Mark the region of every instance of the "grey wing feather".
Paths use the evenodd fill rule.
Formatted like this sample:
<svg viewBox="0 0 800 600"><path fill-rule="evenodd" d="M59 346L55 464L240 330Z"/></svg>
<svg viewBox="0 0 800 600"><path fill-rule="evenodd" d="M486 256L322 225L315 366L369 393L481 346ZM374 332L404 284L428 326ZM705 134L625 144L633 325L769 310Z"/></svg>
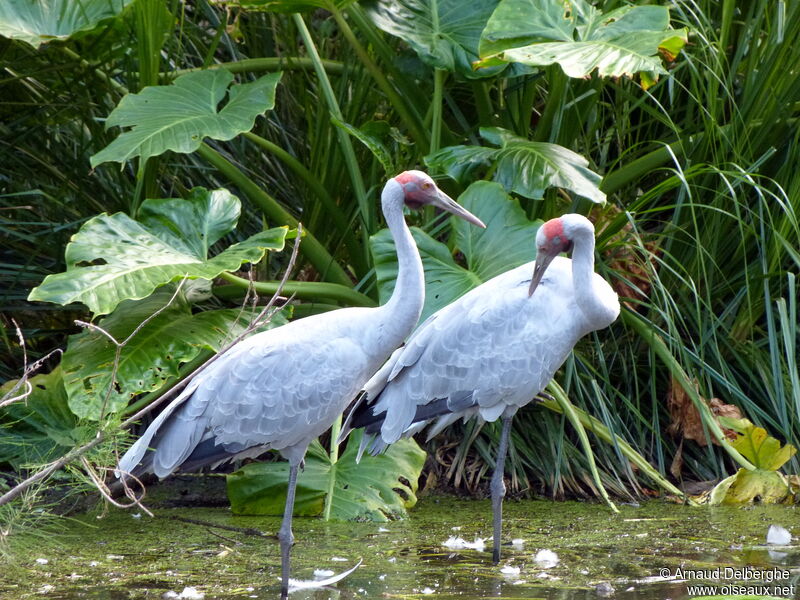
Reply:
<svg viewBox="0 0 800 600"><path fill-rule="evenodd" d="M143 466L162 477L170 474L193 455L198 446L203 445L203 453L215 456L216 462L225 452L233 457L257 446L280 450L289 461L299 462L311 440L326 430L344 407L341 403L352 397L367 375L360 372L368 362L360 346L346 338L336 337L327 343L309 342L296 329L287 327L250 337L234 347L193 380L188 388L162 412L120 462L120 470L130 472L142 461L148 448L153 448L152 460L146 459ZM214 455L208 447L209 440L222 451ZM356 390L348 388L356 381Z"/></svg>

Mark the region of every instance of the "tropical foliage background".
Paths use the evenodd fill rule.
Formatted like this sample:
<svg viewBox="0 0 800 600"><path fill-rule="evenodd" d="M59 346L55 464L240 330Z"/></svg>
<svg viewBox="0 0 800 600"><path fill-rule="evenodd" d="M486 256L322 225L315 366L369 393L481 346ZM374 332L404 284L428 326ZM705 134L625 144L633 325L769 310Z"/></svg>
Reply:
<svg viewBox="0 0 800 600"><path fill-rule="evenodd" d="M583 340L556 378L596 439L592 447L603 486L617 496L636 497L657 488L632 451L672 482L718 480L755 463L739 442L749 429L718 418L748 419L785 443L800 444L800 385L796 274L800 265L798 110L800 106L800 7L795 3L696 0L669 4L573 0L364 0L243 0L236 2L136 0L63 0L46 3L10 0L0 4L0 248L2 361L0 365L0 493L75 448L95 444L56 479L61 484L87 482L92 469L109 468L129 438L119 424L153 401L245 327L252 311L239 308L252 282L262 301L276 291L300 220L306 233L283 292L295 298L269 325L342 306L378 304L391 291L397 266L376 202L385 179L406 168L424 168L490 226L481 234L432 214L409 217L427 269L426 315L494 275L533 258L533 235L540 221L572 210L586 214L596 223L598 268L626 301L618 323ZM598 494L591 461L560 403L522 410L515 422L507 470L513 493L557 497ZM484 489L499 428L470 422L427 441L426 484L478 494ZM394 478L373 494L373 517L403 511L389 499ZM392 461L418 474L422 455L409 445ZM338 450L314 449L322 478ZM42 488L33 486L15 500L31 505ZM798 460L786 449L784 471L797 473ZM75 320L102 326L118 343ZM406 501L417 492L416 480L405 489ZM249 504L237 488L233 504ZM306 502L322 511L319 494Z"/></svg>

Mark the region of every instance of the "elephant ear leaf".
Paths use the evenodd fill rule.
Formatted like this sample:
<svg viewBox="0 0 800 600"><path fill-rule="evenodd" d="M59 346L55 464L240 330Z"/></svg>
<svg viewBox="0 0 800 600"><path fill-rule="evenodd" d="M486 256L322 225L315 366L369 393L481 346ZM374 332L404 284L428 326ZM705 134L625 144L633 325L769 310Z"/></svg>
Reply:
<svg viewBox="0 0 800 600"><path fill-rule="evenodd" d="M332 490L330 518L337 520L365 520L382 522L394 518L402 518L416 502L417 483L427 454L411 439L403 439L392 445L384 454L376 456L364 456L358 464L356 458L362 432L357 430L349 437L347 448L334 464L317 440L312 443L305 458L305 467L298 475L294 515L317 516L322 514L327 493ZM263 515L283 515L288 477L288 462L250 463L227 477L228 494L234 514Z"/></svg>
<svg viewBox="0 0 800 600"><path fill-rule="evenodd" d="M122 300L146 298L159 286L184 277L212 279L225 271L237 270L244 262L259 262L267 250L282 250L287 231L284 226L258 233L209 259L206 254L211 244L234 227L240 212L240 201L225 190L208 191L202 188L195 188L186 199L146 200L141 207L142 221L137 221L122 213L98 215L86 222L72 238L65 251L67 268L65 272L47 276L42 283L31 291L28 299L63 304L82 302L96 315L109 314Z"/></svg>
<svg viewBox="0 0 800 600"><path fill-rule="evenodd" d="M533 199L541 199L546 190L553 187L563 188L597 203L605 203L606 197L599 187L601 176L590 169L588 161L580 155L560 145L544 142L529 141L501 128L480 128L481 137L500 148L477 146L454 146L446 147L425 157L425 163L431 168L445 172L454 179L463 182L481 166L494 166L494 180L503 185L506 191Z"/></svg>
<svg viewBox="0 0 800 600"><path fill-rule="evenodd" d="M171 85L147 87L137 94L127 94L108 117L106 127L118 126L131 128L121 134L109 145L90 158L92 167L111 161L122 163L137 156L143 161L168 151L187 153L197 150L205 137L225 141L252 129L257 116L274 107L275 91L282 73L272 73L246 84L231 85L234 76L224 68L187 73L177 78ZM227 101L223 107L218 107L227 94Z"/></svg>
<svg viewBox="0 0 800 600"><path fill-rule="evenodd" d="M570 0L563 2L548 0L501 0L481 35L479 65L484 66L515 62L532 68L558 64L567 76L575 78L586 78L596 69L600 77L632 77L639 74L644 88L653 84L659 75L668 73L662 65L662 56L672 61L687 42L687 30L669 28L669 7L627 5L604 14L584 0Z"/></svg>
<svg viewBox="0 0 800 600"><path fill-rule="evenodd" d="M134 0L53 0L43 1L21 0L3 0L0 4L0 35L8 38L22 40L37 49L41 44L56 40L64 40L78 33L93 30L104 21L118 16Z"/></svg>

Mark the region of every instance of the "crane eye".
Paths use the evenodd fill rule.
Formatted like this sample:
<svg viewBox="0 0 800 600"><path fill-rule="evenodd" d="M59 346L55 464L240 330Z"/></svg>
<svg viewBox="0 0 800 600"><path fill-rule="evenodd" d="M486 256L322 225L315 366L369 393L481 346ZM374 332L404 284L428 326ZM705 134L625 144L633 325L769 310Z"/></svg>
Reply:
<svg viewBox="0 0 800 600"><path fill-rule="evenodd" d="M423 182L422 184L422 188L426 190L428 190L432 188L432 184L429 182Z"/></svg>

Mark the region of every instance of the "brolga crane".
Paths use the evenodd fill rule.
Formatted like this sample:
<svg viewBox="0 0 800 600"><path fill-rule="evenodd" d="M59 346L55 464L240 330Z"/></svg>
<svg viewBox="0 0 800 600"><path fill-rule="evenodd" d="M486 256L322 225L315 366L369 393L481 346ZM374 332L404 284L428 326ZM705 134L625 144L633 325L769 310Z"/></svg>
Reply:
<svg viewBox="0 0 800 600"><path fill-rule="evenodd" d="M478 417L489 422L502 418L502 429L491 485L493 516L493 562L499 562L505 461L513 415L542 391L582 336L611 324L621 311L618 298L608 283L594 271L594 227L587 218L574 213L544 222L536 233L537 259L493 278L429 317L368 382L344 424L342 438L355 428L364 428L360 454L366 449L376 455L401 437L407 437L430 425L429 438L460 418ZM557 256L572 249L572 259Z"/></svg>
<svg viewBox="0 0 800 600"><path fill-rule="evenodd" d="M346 308L300 319L242 340L189 382L183 392L165 408L119 462L118 473L153 473L162 479L180 468L191 470L207 465L214 467L232 459L256 456L268 449L280 451L290 465L285 511L279 534L281 557L281 598L288 596L289 552L294 540L291 525L298 469L311 441L327 430L373 374L412 331L419 318L424 301L424 277L420 256L403 214L403 204L416 209L429 204L447 211L483 228L483 223L439 189L427 174L412 169L387 181L381 196L383 214L395 242L399 268L394 292L386 304L376 308Z"/></svg>

